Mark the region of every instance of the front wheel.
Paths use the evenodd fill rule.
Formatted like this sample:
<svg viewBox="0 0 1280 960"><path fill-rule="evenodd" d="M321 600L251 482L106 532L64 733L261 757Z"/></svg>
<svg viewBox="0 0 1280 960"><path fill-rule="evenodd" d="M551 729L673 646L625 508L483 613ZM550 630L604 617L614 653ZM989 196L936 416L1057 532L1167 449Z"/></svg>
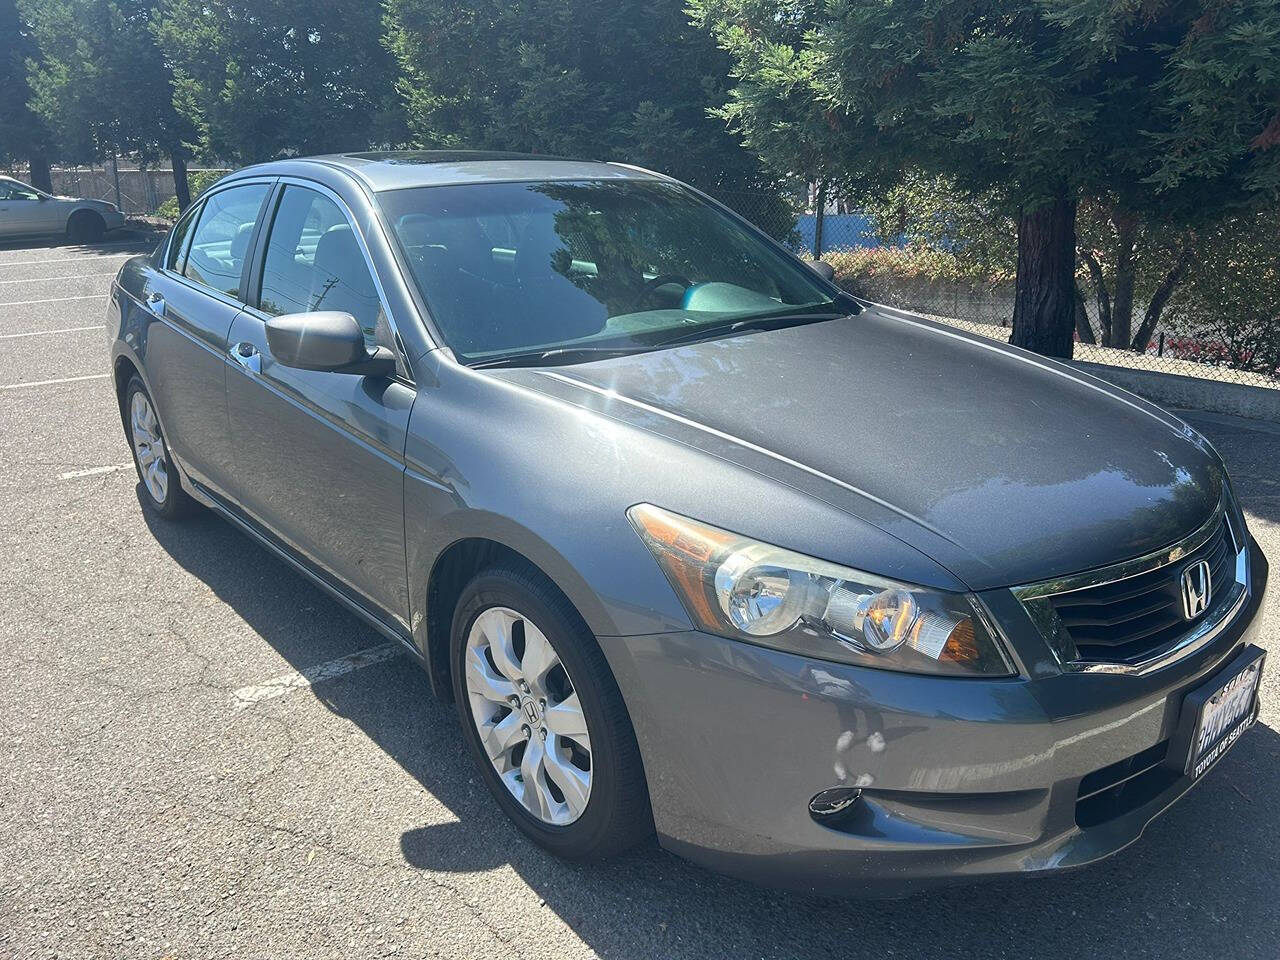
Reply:
<svg viewBox="0 0 1280 960"><path fill-rule="evenodd" d="M70 241L77 244L95 243L101 241L105 235L106 229L105 223L102 217L91 211L81 210L73 214L67 223L67 236Z"/></svg>
<svg viewBox="0 0 1280 960"><path fill-rule="evenodd" d="M496 801L526 835L556 855L572 859L596 859L620 852L652 833L652 819L639 751L619 690L599 647L566 598L535 571L503 566L482 572L464 588L453 619L451 653L454 693L465 737Z"/></svg>
<svg viewBox="0 0 1280 960"><path fill-rule="evenodd" d="M135 375L129 382L124 396L124 414L135 465L143 491L144 504L168 520L176 520L193 512L196 504L183 489L166 442L152 401L140 379Z"/></svg>

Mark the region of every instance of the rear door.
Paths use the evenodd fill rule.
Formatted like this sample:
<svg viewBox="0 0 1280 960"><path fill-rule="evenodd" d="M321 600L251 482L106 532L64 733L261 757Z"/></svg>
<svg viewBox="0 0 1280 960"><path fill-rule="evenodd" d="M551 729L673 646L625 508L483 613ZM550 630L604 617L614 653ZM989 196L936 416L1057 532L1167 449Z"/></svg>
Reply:
<svg viewBox="0 0 1280 960"><path fill-rule="evenodd" d="M175 228L162 268L153 275L144 294L152 319L147 328L142 352L148 380L170 449L191 477L214 491L225 492L234 459L227 426L225 396L228 336L234 317L243 309L243 285L251 242L272 185L270 181L239 183L212 193Z"/></svg>
<svg viewBox="0 0 1280 960"><path fill-rule="evenodd" d="M357 227L339 197L318 184L284 181L274 200L250 305L235 319L229 338L233 359L226 383L232 446L236 457L236 483L232 495L243 509L373 613L408 632L403 509L404 448L410 409L417 394L401 357L401 376L382 378L289 368L272 358L265 336L265 319L278 315L331 309L351 313L361 325L368 345L398 349L390 317Z"/></svg>

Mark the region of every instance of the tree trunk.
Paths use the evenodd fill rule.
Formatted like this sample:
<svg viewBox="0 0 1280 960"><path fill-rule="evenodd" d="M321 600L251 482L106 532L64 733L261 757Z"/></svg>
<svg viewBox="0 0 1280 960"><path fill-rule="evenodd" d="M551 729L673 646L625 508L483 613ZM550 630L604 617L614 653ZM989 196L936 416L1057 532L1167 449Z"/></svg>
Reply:
<svg viewBox="0 0 1280 960"><path fill-rule="evenodd" d="M1189 237L1184 243L1178 259L1170 270L1161 280L1148 305L1142 322L1132 341L1132 349L1144 354L1164 309L1181 279L1190 265L1192 254L1192 243Z"/></svg>
<svg viewBox="0 0 1280 960"><path fill-rule="evenodd" d="M1138 229L1138 219L1130 213L1117 210L1112 218L1117 230L1117 247L1115 287L1112 303L1111 328L1111 344L1123 348L1130 343L1132 329L1134 289L1136 276L1135 247Z"/></svg>
<svg viewBox="0 0 1280 960"><path fill-rule="evenodd" d="M1108 347L1113 346L1111 300L1101 265L1091 251L1082 251L1081 256L1089 270L1092 282L1094 286L1102 337L1102 345Z"/></svg>
<svg viewBox="0 0 1280 960"><path fill-rule="evenodd" d="M1095 345L1097 341L1090 323L1083 293L1077 284L1075 291L1076 300L1075 319L1075 329L1078 340L1083 344Z"/></svg>
<svg viewBox="0 0 1280 960"><path fill-rule="evenodd" d="M824 179L820 179L817 186L816 197L815 222L815 237L813 247L813 260L820 260L823 251L826 192L826 184Z"/></svg>
<svg viewBox="0 0 1280 960"><path fill-rule="evenodd" d="M179 212L183 211L191 204L191 199L188 174L182 147L176 146L171 149L170 154L177 203Z"/></svg>
<svg viewBox="0 0 1280 960"><path fill-rule="evenodd" d="M42 153L33 153L29 158L29 167L30 185L49 194L53 192L51 177L50 166L47 156Z"/></svg>
<svg viewBox="0 0 1280 960"><path fill-rule="evenodd" d="M1071 358L1076 305L1074 271L1076 258L1075 227L1076 202L1065 191L1052 201L1030 212L1020 212L1018 228L1018 256L1011 344L1048 356Z"/></svg>

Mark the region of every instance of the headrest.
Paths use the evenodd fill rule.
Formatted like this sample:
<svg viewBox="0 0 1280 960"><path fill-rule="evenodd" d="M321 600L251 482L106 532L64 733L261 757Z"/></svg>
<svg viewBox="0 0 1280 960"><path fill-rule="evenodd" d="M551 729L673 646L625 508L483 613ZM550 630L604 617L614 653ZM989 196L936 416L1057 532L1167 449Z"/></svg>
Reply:
<svg viewBox="0 0 1280 960"><path fill-rule="evenodd" d="M230 256L235 263L242 263L248 252L248 247L254 226L253 222L240 225L231 242L230 249Z"/></svg>
<svg viewBox="0 0 1280 960"><path fill-rule="evenodd" d="M363 255L351 227L345 223L330 227L321 237L317 244L314 261L317 270L324 270L331 274L340 275L346 272L340 269L344 264L358 263L363 265Z"/></svg>
<svg viewBox="0 0 1280 960"><path fill-rule="evenodd" d="M566 245L557 233L547 225L534 220L529 224L521 238L514 261L514 271L517 276L527 280L547 278L555 275L553 263L559 251L567 251Z"/></svg>

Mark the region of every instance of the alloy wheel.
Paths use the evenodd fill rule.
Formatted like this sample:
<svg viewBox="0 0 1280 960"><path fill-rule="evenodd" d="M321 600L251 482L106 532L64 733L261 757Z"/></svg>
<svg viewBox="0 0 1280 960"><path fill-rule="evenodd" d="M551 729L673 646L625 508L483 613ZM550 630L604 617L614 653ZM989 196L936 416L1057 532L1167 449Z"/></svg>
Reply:
<svg viewBox="0 0 1280 960"><path fill-rule="evenodd" d="M139 391L133 394L130 406L130 424L132 441L143 483L153 500L158 504L164 504L168 493L169 478L166 453L157 418L147 395Z"/></svg>
<svg viewBox="0 0 1280 960"><path fill-rule="evenodd" d="M547 825L562 826L575 822L586 809L592 786L591 747L586 721L575 687L552 644L539 628L514 609L495 606L482 611L472 623L467 637L464 666L470 713L486 753L506 788L533 816Z"/></svg>

